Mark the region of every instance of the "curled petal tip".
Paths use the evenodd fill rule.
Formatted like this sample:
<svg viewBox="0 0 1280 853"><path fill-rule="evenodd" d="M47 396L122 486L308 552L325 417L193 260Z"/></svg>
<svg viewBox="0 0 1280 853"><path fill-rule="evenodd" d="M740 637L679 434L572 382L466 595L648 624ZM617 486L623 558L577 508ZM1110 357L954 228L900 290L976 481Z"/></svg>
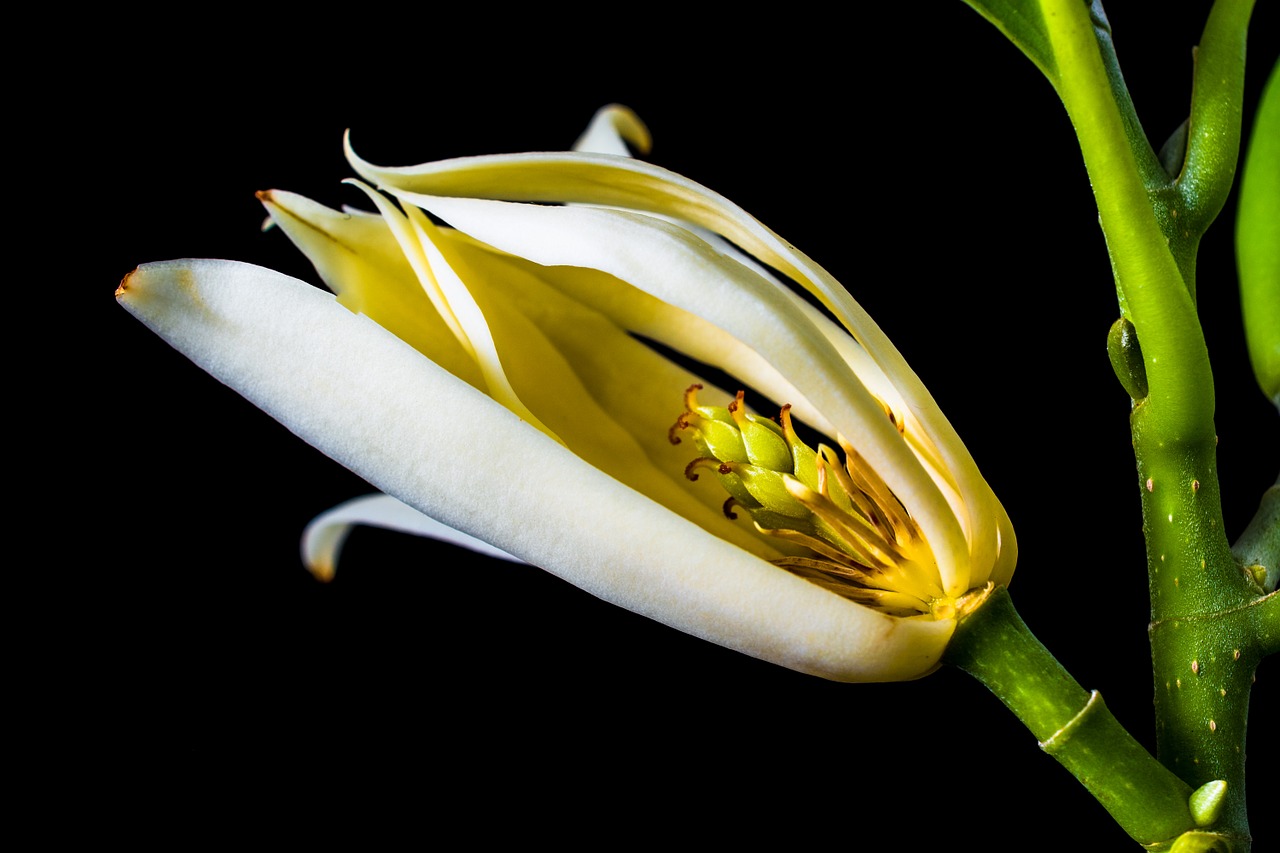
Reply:
<svg viewBox="0 0 1280 853"><path fill-rule="evenodd" d="M303 562L318 581L327 582L334 578L342 549L349 533L356 525L365 525L427 537L463 547L485 555L509 561L521 562L518 558L485 542L442 523L387 495L375 494L349 500L319 515L308 524L301 541L301 554Z"/></svg>
<svg viewBox="0 0 1280 853"><path fill-rule="evenodd" d="M116 288L114 296L118 300L122 300L125 296L130 287L130 281L139 270L136 268L124 276Z"/></svg>
<svg viewBox="0 0 1280 853"><path fill-rule="evenodd" d="M336 573L336 567L332 562L325 561L310 563L307 565L307 569L317 581L325 583L331 582L334 578Z"/></svg>
<svg viewBox="0 0 1280 853"><path fill-rule="evenodd" d="M630 145L640 155L648 154L652 146L652 139L648 128L634 111L623 105L614 103L603 107L596 112L587 129L574 144L574 151L612 154L631 156L626 146Z"/></svg>

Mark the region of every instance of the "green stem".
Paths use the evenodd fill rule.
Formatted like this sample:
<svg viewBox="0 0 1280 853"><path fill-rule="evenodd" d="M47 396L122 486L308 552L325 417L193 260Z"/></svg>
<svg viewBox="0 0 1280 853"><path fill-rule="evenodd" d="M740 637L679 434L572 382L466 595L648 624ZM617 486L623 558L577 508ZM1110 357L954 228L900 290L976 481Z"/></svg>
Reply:
<svg viewBox="0 0 1280 853"><path fill-rule="evenodd" d="M1258 595L1259 589L1232 554L1224 534L1213 441L1182 441L1143 402L1136 404L1131 419L1143 511L1152 606L1150 635L1153 659L1158 756L1193 788L1217 779L1227 782L1224 808L1211 828L1235 850L1247 850L1250 842L1246 812L1244 751L1249 693L1254 671L1273 627L1275 606Z"/></svg>
<svg viewBox="0 0 1280 853"><path fill-rule="evenodd" d="M1093 794L1131 837L1152 849L1166 849L1177 837L1195 827L1188 805L1191 788L1157 761L1117 722L1097 692L1087 693L1028 629L1013 605L1006 588L996 588L983 603L962 618L943 661L965 671L986 685L1028 728L1046 752L1053 756Z"/></svg>
<svg viewBox="0 0 1280 853"><path fill-rule="evenodd" d="M1192 242L1191 255L1194 259L1194 245L1220 212L1230 192L1238 162L1241 136L1247 31L1255 0L1216 0L1211 10L1197 49L1185 161L1176 183L1184 205L1182 221L1170 233L1171 242L1184 238Z"/></svg>
<svg viewBox="0 0 1280 853"><path fill-rule="evenodd" d="M1194 787L1216 780L1226 781L1225 805L1211 825L1212 835L1236 849L1247 849L1249 833L1244 808L1244 730L1249 684L1259 649L1253 605L1260 591L1231 555L1223 526L1216 468L1215 401L1208 354L1193 298L1194 243L1220 206L1231 178L1237 148L1243 33L1253 4L1247 0L1225 0L1216 5L1198 58L1191 138L1178 186L1195 227L1184 234L1166 235L1125 131L1122 113L1106 72L1093 23L1081 4L1070 0L1045 0L1045 25L1060 73L1058 91L1074 124L1094 190L1126 317L1134 324L1144 364L1148 392L1134 404L1131 423L1142 501L1152 602L1152 641L1159 759ZM1186 251L1180 265L1171 250L1176 244Z"/></svg>
<svg viewBox="0 0 1280 853"><path fill-rule="evenodd" d="M1091 11L1077 0L1044 0L1046 31L1060 70L1057 89L1075 128L1094 193L1125 316L1133 323L1142 349L1149 386L1148 403L1174 432L1191 440L1212 441L1213 384L1207 350L1193 298L1157 218L1108 76Z"/></svg>
<svg viewBox="0 0 1280 853"><path fill-rule="evenodd" d="M1248 849L1243 754L1249 687L1256 662L1280 643L1280 607L1274 594L1276 541L1275 507L1267 500L1232 554L1224 532L1216 467L1215 396L1208 354L1195 303L1195 258L1200 237L1217 214L1229 192L1239 148L1246 31L1255 0L1216 0L1199 45L1185 148L1165 168L1154 161L1121 76L1106 18L1098 0L969 0L1027 52L1055 86L1074 125L1097 202L1124 321L1113 330L1111 350L1117 372L1134 399L1131 427L1138 468L1152 605L1152 641L1159 759L1195 788L1213 781L1221 809L1199 812L1206 827L1183 839L1181 849ZM1245 226L1237 241L1258 254L1241 253L1245 319L1262 331L1251 351L1262 387L1278 402L1274 319L1280 306L1276 287L1274 194L1278 171L1263 153L1259 193L1241 210Z"/></svg>

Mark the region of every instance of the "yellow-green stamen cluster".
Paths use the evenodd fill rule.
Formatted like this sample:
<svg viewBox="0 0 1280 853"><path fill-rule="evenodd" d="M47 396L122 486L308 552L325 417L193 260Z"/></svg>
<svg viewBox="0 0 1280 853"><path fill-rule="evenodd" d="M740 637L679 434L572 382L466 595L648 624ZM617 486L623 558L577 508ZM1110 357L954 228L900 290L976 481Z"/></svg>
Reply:
<svg viewBox="0 0 1280 853"><path fill-rule="evenodd" d="M686 389L684 410L670 432L671 443L679 443L683 434L691 434L700 455L686 467L685 475L695 481L703 470L713 471L729 495L724 513L734 519L734 506L748 511L758 531L786 543L793 554L774 561L777 565L845 597L894 615L948 618L954 615L954 600L944 594L932 554L919 529L895 495L847 442L840 441L846 460L842 464L836 451L821 443L816 452L797 435L790 416L790 405L783 406L777 422L747 412L742 391L725 407L698 405L699 384Z"/></svg>

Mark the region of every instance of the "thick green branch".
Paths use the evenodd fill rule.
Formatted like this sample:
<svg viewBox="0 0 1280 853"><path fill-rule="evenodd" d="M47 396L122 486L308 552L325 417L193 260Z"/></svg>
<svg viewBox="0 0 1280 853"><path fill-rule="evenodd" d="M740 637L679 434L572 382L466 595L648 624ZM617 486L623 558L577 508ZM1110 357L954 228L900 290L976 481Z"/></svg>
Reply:
<svg viewBox="0 0 1280 853"><path fill-rule="evenodd" d="M1212 828L1244 850L1248 847L1249 830L1246 817L1244 750L1249 690L1260 653L1259 617L1275 608L1259 608L1258 588L1230 551L1224 533L1213 442L1179 442L1172 439L1162 423L1140 402L1131 414L1146 541L1152 610L1151 641L1154 673L1158 756L1194 788L1217 779L1227 783L1224 809Z"/></svg>
<svg viewBox="0 0 1280 853"><path fill-rule="evenodd" d="M1209 829L1220 839L1231 842L1232 851L1249 850L1250 836L1246 812L1244 747L1248 717L1249 697L1258 661L1280 643L1280 594L1272 593L1240 607L1189 618L1172 618L1152 623L1150 632L1156 670L1166 675L1156 686L1157 732L1160 756L1184 779L1194 786L1221 780L1227 783L1222 803Z"/></svg>

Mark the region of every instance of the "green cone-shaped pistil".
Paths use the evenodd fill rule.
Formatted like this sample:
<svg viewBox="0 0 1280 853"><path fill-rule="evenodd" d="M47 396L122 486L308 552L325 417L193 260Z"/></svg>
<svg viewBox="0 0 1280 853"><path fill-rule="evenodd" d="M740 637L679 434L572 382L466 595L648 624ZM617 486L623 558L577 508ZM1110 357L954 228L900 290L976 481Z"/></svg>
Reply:
<svg viewBox="0 0 1280 853"><path fill-rule="evenodd" d="M789 405L783 407L777 422L747 411L741 390L727 407L699 406L696 393L703 387L695 384L685 391L685 408L669 433L673 444L689 434L701 454L686 467L686 477L697 479L701 471L714 471L729 497L724 511L734 519L733 507L747 510L759 532L786 543L794 554L776 561L777 565L845 597L894 615L950 618L955 603L943 593L933 556L907 511L880 478L847 443L841 442L846 461L833 449L823 444L815 451L798 436L791 421Z"/></svg>

